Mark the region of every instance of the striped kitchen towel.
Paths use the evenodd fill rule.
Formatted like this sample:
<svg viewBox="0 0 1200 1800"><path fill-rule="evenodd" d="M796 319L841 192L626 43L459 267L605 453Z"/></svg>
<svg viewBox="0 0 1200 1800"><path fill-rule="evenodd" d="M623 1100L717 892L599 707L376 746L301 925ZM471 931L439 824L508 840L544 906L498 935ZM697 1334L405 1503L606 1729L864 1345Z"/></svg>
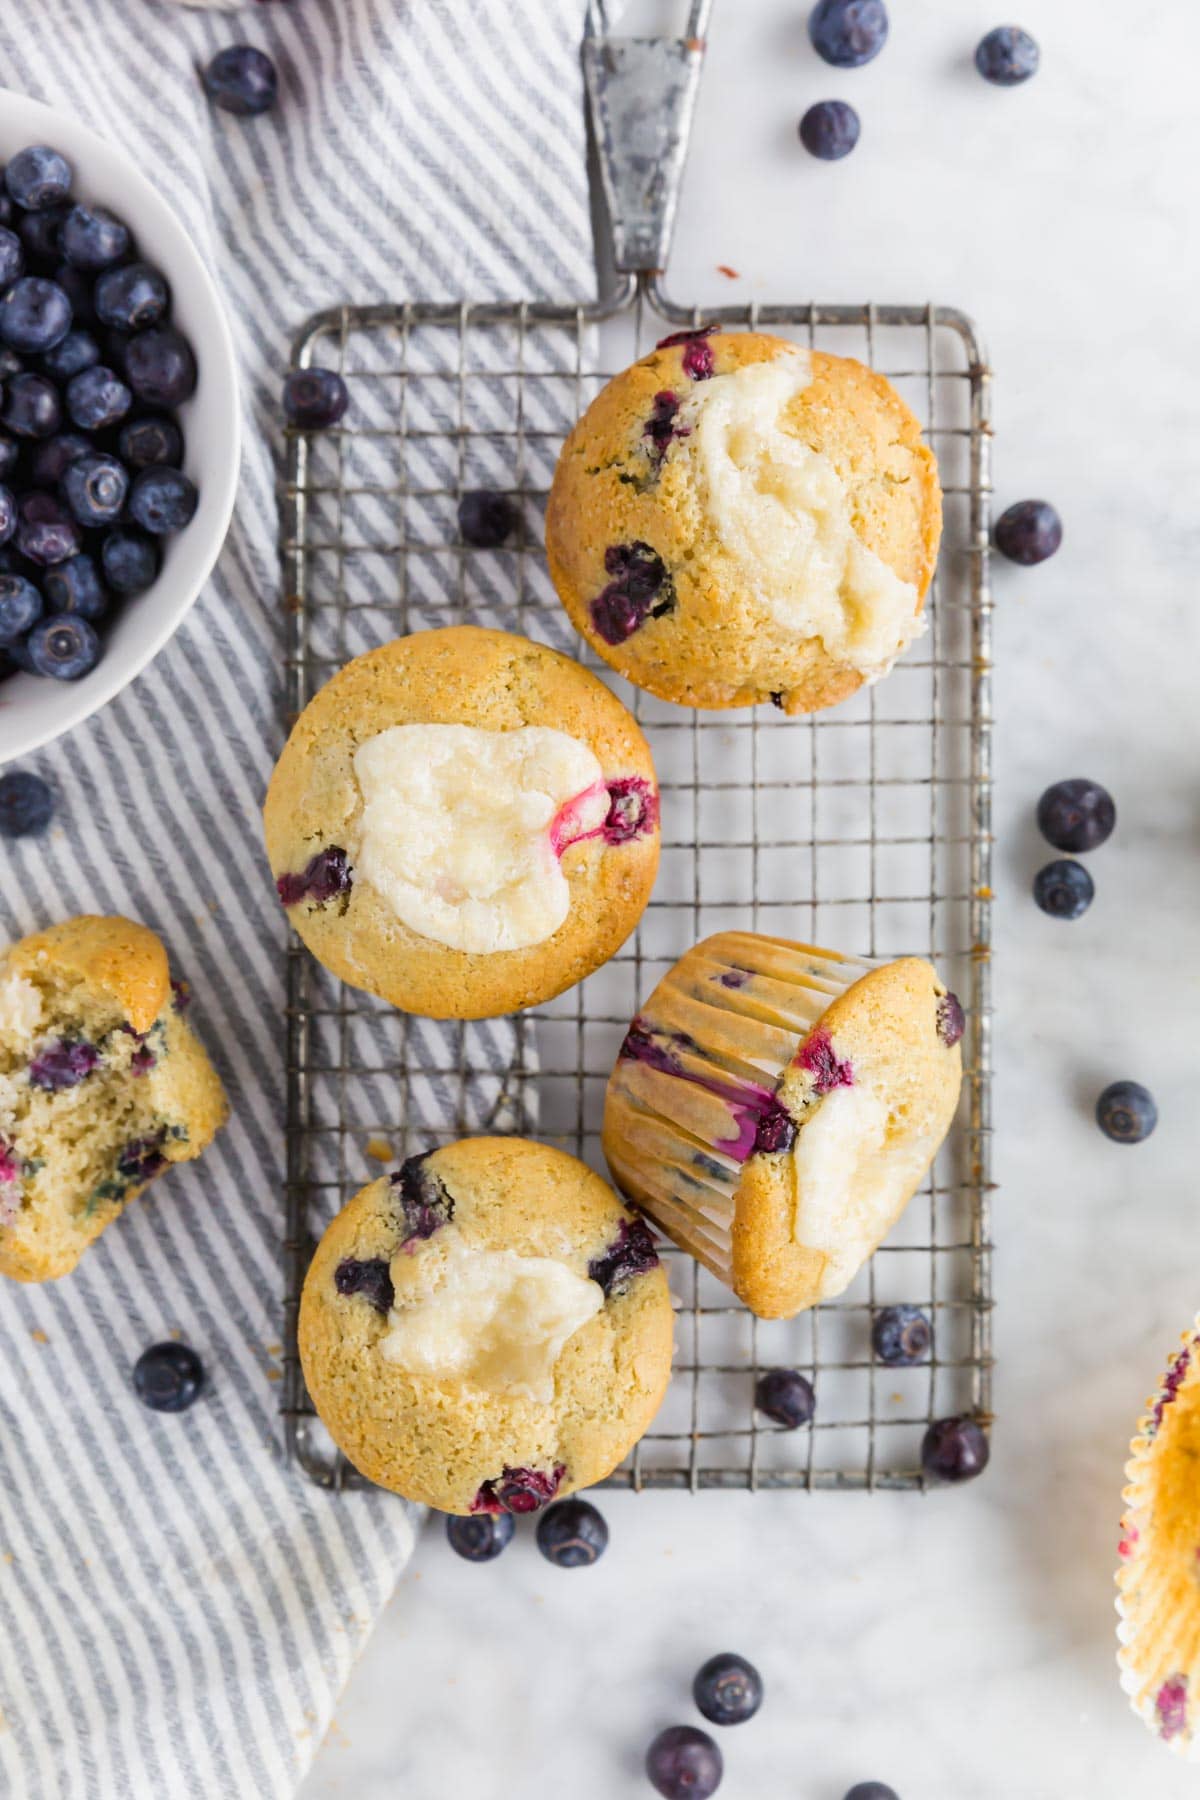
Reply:
<svg viewBox="0 0 1200 1800"><path fill-rule="evenodd" d="M413 1518L401 1501L376 1492L331 1497L283 1466L278 1418L283 1158L282 983L285 931L261 850L258 805L281 738L281 607L276 545L281 380L292 335L309 312L343 299L586 296L593 286L578 53L583 0L292 0L228 14L151 0L7 0L0 42L0 84L73 112L128 151L171 201L225 290L243 371L246 451L236 518L218 570L182 630L139 680L92 721L29 761L59 793L52 832L3 848L2 926L12 936L78 911L123 911L159 929L195 992L195 1018L229 1088L234 1117L204 1159L158 1182L59 1285L0 1284L0 1789L7 1800L228 1800L293 1793L326 1729L335 1698L412 1548ZM261 45L280 69L279 110L252 122L209 109L196 70L235 38ZM176 1418L144 1412L131 1393L130 1368L142 1348L175 1332L201 1352L211 1380L202 1403ZM500 1062L508 1052L502 1025L491 1033Z"/></svg>

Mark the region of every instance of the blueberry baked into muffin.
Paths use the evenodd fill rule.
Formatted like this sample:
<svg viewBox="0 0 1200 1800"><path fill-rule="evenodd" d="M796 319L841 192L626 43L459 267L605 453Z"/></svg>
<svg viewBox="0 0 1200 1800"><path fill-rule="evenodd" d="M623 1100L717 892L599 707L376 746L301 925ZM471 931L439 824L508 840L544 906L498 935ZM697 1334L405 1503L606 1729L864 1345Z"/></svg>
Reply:
<svg viewBox="0 0 1200 1800"><path fill-rule="evenodd" d="M632 716L598 679L569 658L515 635L465 626L409 635L351 661L318 693L299 717L272 777L264 808L267 850L280 897L308 949L340 978L410 1012L443 1019L494 1016L544 1000L573 985L610 957L635 927L649 897L659 861L659 797L649 748Z"/></svg>
<svg viewBox="0 0 1200 1800"><path fill-rule="evenodd" d="M674 1316L651 1233L584 1164L564 1152L517 1138L478 1138L410 1158L398 1171L363 1188L328 1226L305 1279L299 1319L299 1346L305 1378L317 1412L356 1469L381 1485L450 1513L528 1511L606 1477L647 1429L662 1399L670 1373Z"/></svg>
<svg viewBox="0 0 1200 1800"><path fill-rule="evenodd" d="M914 957L876 965L780 939L727 931L689 950L657 987L625 1037L607 1092L603 1131L604 1152L617 1187L763 1317L786 1317L842 1293L896 1221L920 1184L949 1129L960 1094L963 1011L928 963Z"/></svg>
<svg viewBox="0 0 1200 1800"><path fill-rule="evenodd" d="M81 916L13 944L0 961L0 1274L30 1283L58 1277L73 1270L84 1250L143 1188L172 1165L199 1157L228 1113L219 1079L185 1017L189 995L183 983L171 982L165 948L149 928L120 917Z"/></svg>
<svg viewBox="0 0 1200 1800"><path fill-rule="evenodd" d="M932 578L941 529L941 497L934 457L922 440L918 422L887 379L859 363L761 333L679 332L605 386L573 430L562 451L549 500L546 537L550 569L564 608L591 645L623 676L659 697L707 709L773 702L787 713L807 713L835 704L885 674L923 628L922 607Z"/></svg>

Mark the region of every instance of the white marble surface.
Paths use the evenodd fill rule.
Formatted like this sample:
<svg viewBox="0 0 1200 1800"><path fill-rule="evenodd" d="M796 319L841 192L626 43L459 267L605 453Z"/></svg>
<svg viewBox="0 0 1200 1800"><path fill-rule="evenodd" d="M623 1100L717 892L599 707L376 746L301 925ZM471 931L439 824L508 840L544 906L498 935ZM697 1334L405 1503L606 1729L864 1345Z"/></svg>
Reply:
<svg viewBox="0 0 1200 1800"><path fill-rule="evenodd" d="M737 1647L763 1667L769 1700L754 1725L724 1735L728 1800L839 1800L854 1779L887 1778L906 1800L1170 1800L1196 1791L1196 1777L1162 1751L1127 1711L1113 1672L1112 1576L1122 1463L1132 1424L1176 1334L1199 1304L1195 1031L1200 965L1196 556L1200 540L1200 378L1196 325L1199 8L1165 0L1145 26L1129 10L1030 0L1020 15L1043 43L1044 71L1022 91L992 91L970 69L971 47L998 10L971 0L895 0L893 43L867 71L836 75L806 50L803 0L719 0L672 271L674 291L704 298L939 298L976 315L997 368L997 504L1045 493L1067 522L1064 551L1041 571L997 570L998 742L997 1414L993 1467L975 1488L928 1497L604 1496L613 1544L595 1570L568 1576L544 1565L527 1536L490 1570L461 1565L431 1530L347 1693L304 1800L423 1800L559 1792L589 1800L646 1792L638 1757L659 1725L690 1716L690 1673L712 1649ZM1064 928L1036 912L1027 887L1041 856L1030 813L1044 784L1077 773L1104 779L1119 799L1119 834L1093 861L1099 896L1084 922ZM1128 1075L1146 1081L1161 1102L1158 1134L1136 1151L1108 1145L1090 1121L1090 1103L1105 1080ZM864 138L847 164L812 164L794 143L795 119L808 102L837 93L859 104Z"/></svg>

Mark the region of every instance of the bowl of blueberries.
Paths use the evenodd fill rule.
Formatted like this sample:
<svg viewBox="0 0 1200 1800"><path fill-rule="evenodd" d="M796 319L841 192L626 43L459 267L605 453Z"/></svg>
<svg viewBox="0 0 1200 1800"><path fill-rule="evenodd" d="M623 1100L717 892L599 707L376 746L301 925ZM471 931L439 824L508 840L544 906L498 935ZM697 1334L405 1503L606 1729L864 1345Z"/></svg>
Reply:
<svg viewBox="0 0 1200 1800"><path fill-rule="evenodd" d="M233 343L215 284L179 221L159 193L124 154L66 114L19 95L0 91L0 763L30 752L90 716L137 676L175 632L211 572L228 529L238 477L240 419Z"/></svg>

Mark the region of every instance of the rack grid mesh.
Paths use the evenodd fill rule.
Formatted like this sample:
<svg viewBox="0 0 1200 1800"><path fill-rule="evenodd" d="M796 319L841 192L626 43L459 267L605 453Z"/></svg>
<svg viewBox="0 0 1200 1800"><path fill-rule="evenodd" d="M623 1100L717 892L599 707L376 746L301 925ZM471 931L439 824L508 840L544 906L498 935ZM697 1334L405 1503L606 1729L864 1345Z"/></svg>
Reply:
<svg viewBox="0 0 1200 1800"><path fill-rule="evenodd" d="M542 555L543 510L561 440L605 380L668 331L702 322L770 331L865 361L886 374L917 413L940 460L946 532L923 635L887 678L830 712L789 720L769 709L701 713L653 700L584 655L636 714L652 745L662 791L662 864L640 928L612 962L558 1000L494 1025L429 1026L337 982L292 938L288 954L284 1420L289 1453L315 1482L334 1488L359 1482L312 1411L295 1351L299 1294L312 1245L330 1216L381 1167L367 1147L400 1157L476 1130L526 1131L564 1146L604 1172L599 1136L605 1082L630 1016L682 950L714 929L745 926L866 956L929 955L969 1008L962 1111L931 1175L885 1243L843 1296L788 1321L758 1321L688 1256L666 1247L679 1324L673 1381L658 1420L609 1483L636 1488L923 1488L919 1443L931 1419L967 1411L990 1424L990 859L991 607L988 580L990 378L969 319L933 305L678 307L652 282L628 283L605 304L411 305L336 308L310 321L296 343L295 362L339 368L352 402L339 432L288 438L282 553L288 609L285 688L291 717L348 658L406 631L467 621L519 632L577 656L582 647L555 598ZM899 1301L921 1305L934 1319L934 1355L919 1368L889 1369L872 1360L870 1332L877 1309ZM520 499L521 537L495 552L460 542L456 503L471 488L499 488ZM752 1406L756 1374L778 1364L803 1369L817 1388L816 1420L797 1432L773 1427Z"/></svg>

